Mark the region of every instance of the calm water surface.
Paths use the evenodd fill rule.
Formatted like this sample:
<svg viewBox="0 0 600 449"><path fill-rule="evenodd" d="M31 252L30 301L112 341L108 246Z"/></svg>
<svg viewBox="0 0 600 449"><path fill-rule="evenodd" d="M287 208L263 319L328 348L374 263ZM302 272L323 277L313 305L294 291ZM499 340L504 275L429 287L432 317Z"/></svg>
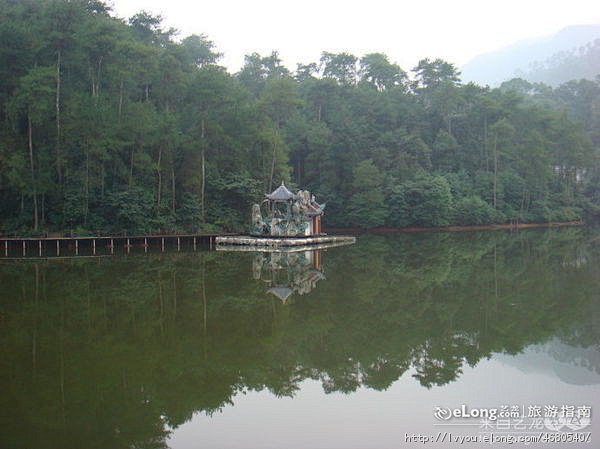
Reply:
<svg viewBox="0 0 600 449"><path fill-rule="evenodd" d="M529 231L361 236L354 246L309 253L274 254L205 252L138 254L94 258L0 261L0 448L319 448L480 447L484 444L450 442L459 437L472 438L490 435L512 437L550 432L577 433L591 440L587 443L539 443L530 447L599 447L600 428L594 415L600 412L600 230L571 228ZM464 404L467 413L508 413L494 420L446 415ZM548 416L554 406L574 411L579 419L559 419ZM422 436L435 440L424 444L411 438ZM489 447L524 447L497 442Z"/></svg>

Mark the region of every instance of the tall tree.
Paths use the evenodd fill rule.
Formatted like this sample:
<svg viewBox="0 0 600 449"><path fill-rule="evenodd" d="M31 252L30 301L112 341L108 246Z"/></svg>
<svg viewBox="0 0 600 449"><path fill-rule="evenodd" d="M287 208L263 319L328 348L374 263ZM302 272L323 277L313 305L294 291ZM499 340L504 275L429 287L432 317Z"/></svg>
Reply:
<svg viewBox="0 0 600 449"><path fill-rule="evenodd" d="M10 103L14 119L17 121L24 116L26 121L27 148L28 150L31 181L30 187L33 204L33 230L37 232L39 228L39 220L38 193L40 184L39 175L39 168L35 161L40 159L36 154L34 138L34 129L37 125L41 125L48 120L49 112L51 108L51 101L54 91L52 85L54 78L54 70L50 67L39 67L31 70L20 79L19 85L13 94Z"/></svg>
<svg viewBox="0 0 600 449"><path fill-rule="evenodd" d="M407 74L396 64L390 63L386 55L382 53L371 53L364 56L360 60L360 68L359 72L361 79L372 85L379 91L396 87L404 88L404 85L407 79Z"/></svg>
<svg viewBox="0 0 600 449"><path fill-rule="evenodd" d="M322 68L323 77L336 80L340 85L351 86L355 84L357 80L357 64L358 58L351 54L343 52L341 53L337 53L323 52L320 59L320 63Z"/></svg>

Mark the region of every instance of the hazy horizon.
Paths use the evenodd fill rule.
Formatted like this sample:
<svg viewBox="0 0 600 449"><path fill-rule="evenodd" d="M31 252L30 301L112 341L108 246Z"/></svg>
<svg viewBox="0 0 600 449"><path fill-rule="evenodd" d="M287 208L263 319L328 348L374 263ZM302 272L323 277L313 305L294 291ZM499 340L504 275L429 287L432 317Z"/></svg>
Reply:
<svg viewBox="0 0 600 449"><path fill-rule="evenodd" d="M272 0L261 0L252 3L236 1L218 4L194 4L181 0L112 0L114 14L127 18L142 10L162 16L164 26L180 30L179 38L194 34L206 34L224 56L219 62L234 73L243 65L245 55L256 52L264 56L277 50L286 67L295 71L297 63L318 62L322 51L351 53L358 56L373 52L382 52L408 72L423 58L442 58L460 67L479 55L495 51L520 41L548 37L568 26L600 24L600 8L597 3L587 0L573 0L568 6L550 5L540 1L520 2L509 0L496 10L489 6L484 11L476 1L462 0L451 3L435 1L425 10L416 4L401 4L389 1L370 4L371 8L360 8L338 0L323 2L309 0L300 7L282 6Z"/></svg>

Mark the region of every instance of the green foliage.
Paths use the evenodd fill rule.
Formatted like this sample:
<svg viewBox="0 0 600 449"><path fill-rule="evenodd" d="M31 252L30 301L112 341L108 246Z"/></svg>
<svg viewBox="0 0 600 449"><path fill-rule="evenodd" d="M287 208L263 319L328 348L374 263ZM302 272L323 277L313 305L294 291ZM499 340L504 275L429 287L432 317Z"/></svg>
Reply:
<svg viewBox="0 0 600 449"><path fill-rule="evenodd" d="M75 227L85 222L86 210L85 206L86 202L83 193L80 189L69 189L64 193L63 214L64 224L69 228Z"/></svg>
<svg viewBox="0 0 600 449"><path fill-rule="evenodd" d="M34 122L37 123L47 120L52 112L52 102L54 95L54 75L52 67L36 67L29 70L28 73L20 78L18 86L13 92L9 107L15 115L19 113L29 115Z"/></svg>
<svg viewBox="0 0 600 449"><path fill-rule="evenodd" d="M416 84L418 88L427 89L435 89L447 83L459 83L459 73L452 63L439 59L431 60L427 57L426 59L420 60L417 66L413 69L416 79Z"/></svg>
<svg viewBox="0 0 600 449"><path fill-rule="evenodd" d="M385 54L379 53L372 53L366 55L360 59L360 73L361 79L373 86L380 91L397 87L402 87L407 78L407 74L396 64L390 63Z"/></svg>
<svg viewBox="0 0 600 449"><path fill-rule="evenodd" d="M460 225L484 225L495 221L495 212L493 208L479 197L477 196L472 196L468 197L463 197L454 205L452 213L452 223Z"/></svg>
<svg viewBox="0 0 600 449"><path fill-rule="evenodd" d="M432 148L432 158L436 164L435 168L443 172L453 172L458 164L458 156L459 146L454 137L442 129L438 134Z"/></svg>
<svg viewBox="0 0 600 449"><path fill-rule="evenodd" d="M189 62L196 66L201 67L212 64L215 64L222 54L214 52L215 44L211 41L203 34L199 35L192 35L185 38L181 41L184 53L185 53Z"/></svg>
<svg viewBox="0 0 600 449"><path fill-rule="evenodd" d="M323 77L336 80L339 84L349 86L356 83L357 75L357 68L356 66L358 58L352 54L344 53L340 53L336 54L328 52L323 52L320 59L320 63L323 67Z"/></svg>
<svg viewBox="0 0 600 449"><path fill-rule="evenodd" d="M368 159L358 164L353 172L353 180L352 187L354 192L350 199L348 207L348 218L352 223L362 227L374 227L383 225L387 217L382 190L383 177L377 167L374 165L372 160Z"/></svg>
<svg viewBox="0 0 600 449"><path fill-rule="evenodd" d="M444 177L420 176L414 180L399 184L392 187L389 202L391 206L389 222L391 226L422 226L426 227L445 226L450 224L452 201L450 186Z"/></svg>
<svg viewBox="0 0 600 449"><path fill-rule="evenodd" d="M113 16L110 7L101 1L42 0L33 2L0 1L0 116L0 229L7 233L81 228L100 231L155 232L167 229L184 232L212 228L243 231L247 226L249 206L282 180L310 190L328 204L325 226L439 226L469 222L540 221L599 215L599 81L571 81L555 89L516 79L495 90L461 82L455 65L440 59L422 59L413 70L415 82L409 83L405 71L381 53L369 53L360 58L352 54L323 52L319 61L299 66L294 75L283 65L278 53L247 55L242 70L232 75L217 64L222 55L204 33L175 40L176 30L163 28L161 18L142 11L126 21ZM494 210L492 215L481 201Z"/></svg>
<svg viewBox="0 0 600 449"><path fill-rule="evenodd" d="M114 230L126 230L132 233L140 234L150 233L152 229L154 206L154 199L148 191L138 187L136 187L129 190L116 192L107 196L106 201L106 205L112 213L111 228Z"/></svg>

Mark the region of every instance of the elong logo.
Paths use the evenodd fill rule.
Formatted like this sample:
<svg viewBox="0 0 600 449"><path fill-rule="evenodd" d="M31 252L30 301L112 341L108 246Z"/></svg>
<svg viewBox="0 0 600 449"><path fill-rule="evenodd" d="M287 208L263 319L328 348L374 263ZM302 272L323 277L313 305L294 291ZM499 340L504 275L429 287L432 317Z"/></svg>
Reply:
<svg viewBox="0 0 600 449"><path fill-rule="evenodd" d="M459 408L452 409L438 406L434 407L434 417L439 420L447 421L454 417L455 418L486 418L492 421L496 421L498 414L498 409L494 408L480 408L468 409L466 404L462 404Z"/></svg>

